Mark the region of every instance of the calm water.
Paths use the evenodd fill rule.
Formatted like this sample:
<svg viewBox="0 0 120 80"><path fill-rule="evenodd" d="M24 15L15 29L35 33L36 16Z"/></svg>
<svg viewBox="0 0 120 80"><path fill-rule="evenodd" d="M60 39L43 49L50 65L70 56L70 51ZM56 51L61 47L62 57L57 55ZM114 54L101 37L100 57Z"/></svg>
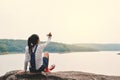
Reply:
<svg viewBox="0 0 120 80"><path fill-rule="evenodd" d="M107 52L81 52L73 53L59 54L55 53L57 54L50 54L50 64L55 64L56 66L55 70L52 71L80 71L93 73L109 75L116 75L120 76L120 55L118 55L116 54L120 52L112 52L114 51L110 52L106 51ZM23 70L24 58L24 54L10 54L8 55L0 55L0 75L2 75L9 71L14 70Z"/></svg>

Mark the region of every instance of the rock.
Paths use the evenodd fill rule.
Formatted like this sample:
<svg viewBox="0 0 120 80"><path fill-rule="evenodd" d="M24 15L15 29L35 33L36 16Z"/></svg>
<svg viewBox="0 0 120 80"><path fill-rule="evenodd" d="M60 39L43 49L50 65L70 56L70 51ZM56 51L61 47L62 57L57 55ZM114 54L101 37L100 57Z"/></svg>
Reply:
<svg viewBox="0 0 120 80"><path fill-rule="evenodd" d="M120 53L116 53L119 55L120 55Z"/></svg>
<svg viewBox="0 0 120 80"><path fill-rule="evenodd" d="M29 72L25 73L17 74L18 70L14 70L16 71L12 71L8 72L4 75L0 77L0 80L120 80L120 76L111 76L101 75L90 73L81 72L73 71L66 71L60 72L46 73L31 73Z"/></svg>

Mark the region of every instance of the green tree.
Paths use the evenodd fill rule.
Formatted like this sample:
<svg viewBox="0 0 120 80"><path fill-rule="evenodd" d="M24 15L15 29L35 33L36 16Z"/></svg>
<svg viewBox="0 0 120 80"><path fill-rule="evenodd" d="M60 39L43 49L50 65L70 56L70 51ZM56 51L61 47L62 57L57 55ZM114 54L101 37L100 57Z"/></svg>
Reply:
<svg viewBox="0 0 120 80"><path fill-rule="evenodd" d="M5 44L1 44L3 45L0 45L0 52L7 52L7 46Z"/></svg>

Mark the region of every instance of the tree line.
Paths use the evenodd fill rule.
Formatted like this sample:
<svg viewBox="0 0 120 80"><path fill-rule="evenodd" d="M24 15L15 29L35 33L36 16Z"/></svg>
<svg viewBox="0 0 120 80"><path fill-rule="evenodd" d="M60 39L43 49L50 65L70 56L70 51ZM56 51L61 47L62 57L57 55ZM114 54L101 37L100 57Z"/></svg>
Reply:
<svg viewBox="0 0 120 80"><path fill-rule="evenodd" d="M96 51L96 49L88 47L83 47L75 45L65 44L56 42L52 42L49 44L48 45L44 50L45 51L47 51L53 53L57 53L72 52L87 51ZM25 50L25 46L27 45L27 41L25 40L21 40L7 39L0 39L0 52L24 52ZM40 42L43 43L45 42Z"/></svg>

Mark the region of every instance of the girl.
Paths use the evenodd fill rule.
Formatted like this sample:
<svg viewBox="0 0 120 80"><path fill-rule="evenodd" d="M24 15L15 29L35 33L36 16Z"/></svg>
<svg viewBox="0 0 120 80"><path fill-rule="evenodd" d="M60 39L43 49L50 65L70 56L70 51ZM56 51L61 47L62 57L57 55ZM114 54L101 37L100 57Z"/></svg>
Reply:
<svg viewBox="0 0 120 80"><path fill-rule="evenodd" d="M42 54L45 47L47 46L51 39L52 35L50 32L47 36L48 36L48 41L47 39L46 43L42 44L40 44L40 40L38 35L36 34L31 35L28 39L28 44L25 49L25 58L24 69L25 73L27 71L28 61L30 63L29 68L30 72L42 72L40 71L50 72L50 70L54 69L55 65L53 65L49 68L51 69L48 69L49 57L49 56L48 52L44 53L44 55L42 58Z"/></svg>

